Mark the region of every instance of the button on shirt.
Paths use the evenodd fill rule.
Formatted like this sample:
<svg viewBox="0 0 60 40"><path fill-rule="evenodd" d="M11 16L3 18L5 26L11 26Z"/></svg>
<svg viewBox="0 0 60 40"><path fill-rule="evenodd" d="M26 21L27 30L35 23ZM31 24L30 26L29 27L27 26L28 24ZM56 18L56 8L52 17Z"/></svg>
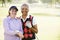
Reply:
<svg viewBox="0 0 60 40"><path fill-rule="evenodd" d="M14 19L9 16L10 17L5 18L3 22L4 30L4 40L21 40L21 38L20 38L15 35L17 32L18 31L23 34L22 23L21 25L21 20L14 18Z"/></svg>

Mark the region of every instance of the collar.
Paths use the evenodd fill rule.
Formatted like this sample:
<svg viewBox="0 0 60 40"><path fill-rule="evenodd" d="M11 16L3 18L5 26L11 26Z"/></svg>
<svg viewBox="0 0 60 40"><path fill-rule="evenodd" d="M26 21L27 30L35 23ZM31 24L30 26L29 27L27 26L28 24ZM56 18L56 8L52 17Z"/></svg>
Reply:
<svg viewBox="0 0 60 40"><path fill-rule="evenodd" d="M15 17L16 18L11 18L9 15L8 18L9 20L14 19L18 19Z"/></svg>
<svg viewBox="0 0 60 40"><path fill-rule="evenodd" d="M29 18L29 15L28 14L26 18L25 19L25 20L22 18L22 16L19 17L24 21L26 21L27 18Z"/></svg>
<svg viewBox="0 0 60 40"><path fill-rule="evenodd" d="M26 18L29 18L29 16L28 14ZM22 19L22 16L21 17Z"/></svg>

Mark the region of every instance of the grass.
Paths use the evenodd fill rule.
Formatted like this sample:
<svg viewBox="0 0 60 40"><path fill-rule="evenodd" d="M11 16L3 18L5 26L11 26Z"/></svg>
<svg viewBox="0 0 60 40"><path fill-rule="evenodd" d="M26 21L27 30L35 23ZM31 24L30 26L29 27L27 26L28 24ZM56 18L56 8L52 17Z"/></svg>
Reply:
<svg viewBox="0 0 60 40"><path fill-rule="evenodd" d="M60 17L60 15L54 15L46 13L31 13L32 15L41 16L53 16Z"/></svg>

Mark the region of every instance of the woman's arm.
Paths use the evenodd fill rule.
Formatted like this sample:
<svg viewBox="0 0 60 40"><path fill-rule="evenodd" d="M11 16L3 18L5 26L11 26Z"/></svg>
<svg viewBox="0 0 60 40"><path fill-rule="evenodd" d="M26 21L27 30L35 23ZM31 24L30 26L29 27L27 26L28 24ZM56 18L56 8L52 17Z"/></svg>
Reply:
<svg viewBox="0 0 60 40"><path fill-rule="evenodd" d="M21 19L19 19L20 24L19 22L20 26L20 31L23 35L23 29Z"/></svg>
<svg viewBox="0 0 60 40"><path fill-rule="evenodd" d="M37 29L37 22L36 22L36 19L34 17L32 21L32 25L31 25L31 22L28 21L28 22L26 22L26 26L32 30L32 32L37 33L38 32L38 29ZM32 26L33 25L33 26Z"/></svg>
<svg viewBox="0 0 60 40"><path fill-rule="evenodd" d="M20 19L18 19L19 21L20 28L19 32L15 35L21 38L24 38L23 33L22 24Z"/></svg>
<svg viewBox="0 0 60 40"><path fill-rule="evenodd" d="M7 19L6 18L3 22L4 29L4 33L11 35L13 35L17 34L17 32L10 29L10 27Z"/></svg>
<svg viewBox="0 0 60 40"><path fill-rule="evenodd" d="M33 30L32 31L32 32L37 33L38 33L37 25L35 25L29 29Z"/></svg>

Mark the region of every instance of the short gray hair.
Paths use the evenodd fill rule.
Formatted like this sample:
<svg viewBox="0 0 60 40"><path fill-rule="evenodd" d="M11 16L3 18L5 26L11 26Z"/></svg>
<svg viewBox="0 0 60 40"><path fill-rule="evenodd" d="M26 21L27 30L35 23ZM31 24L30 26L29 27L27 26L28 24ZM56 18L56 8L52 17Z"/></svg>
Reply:
<svg viewBox="0 0 60 40"><path fill-rule="evenodd" d="M29 5L25 3L21 5L21 7L22 9L22 6L25 6L29 8Z"/></svg>

